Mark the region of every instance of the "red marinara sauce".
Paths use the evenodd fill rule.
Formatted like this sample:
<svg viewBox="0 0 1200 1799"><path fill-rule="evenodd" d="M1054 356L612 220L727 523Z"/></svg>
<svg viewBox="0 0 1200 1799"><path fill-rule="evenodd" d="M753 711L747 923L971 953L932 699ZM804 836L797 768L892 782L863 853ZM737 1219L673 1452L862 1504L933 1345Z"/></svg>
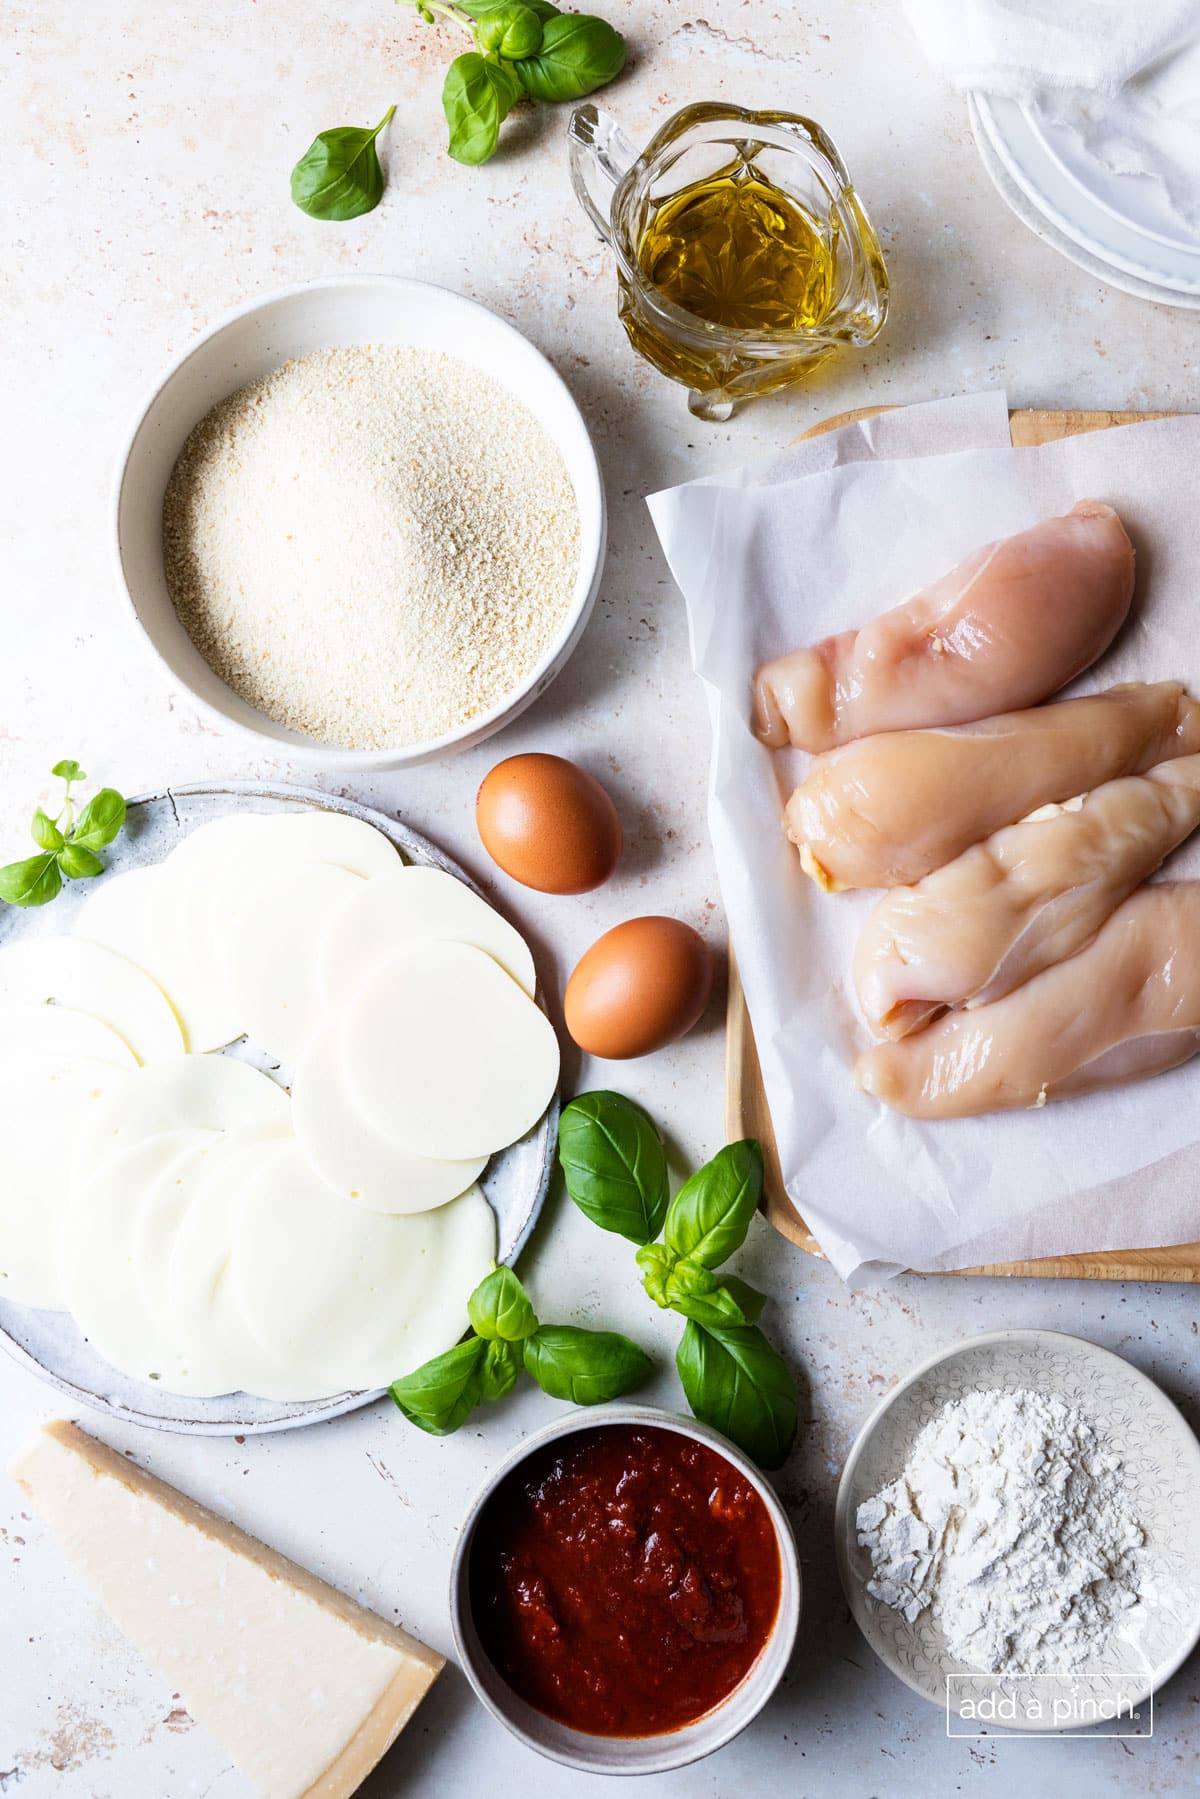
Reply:
<svg viewBox="0 0 1200 1799"><path fill-rule="evenodd" d="M469 1581L473 1618L484 1650L511 1687L534 1707L565 1724L594 1735L629 1737L673 1732L715 1708L745 1677L772 1632L782 1594L780 1559L773 1521L756 1489L718 1452L660 1427L613 1425L582 1431L547 1446L512 1471L489 1499L479 1519L471 1551Z"/></svg>

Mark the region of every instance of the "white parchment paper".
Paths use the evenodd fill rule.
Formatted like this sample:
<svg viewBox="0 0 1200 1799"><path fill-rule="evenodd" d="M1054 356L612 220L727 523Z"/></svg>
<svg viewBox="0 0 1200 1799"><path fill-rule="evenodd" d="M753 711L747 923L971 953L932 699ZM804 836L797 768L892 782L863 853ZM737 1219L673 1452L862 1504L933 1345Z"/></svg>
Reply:
<svg viewBox="0 0 1200 1799"><path fill-rule="evenodd" d="M1026 528L1088 496L1117 507L1137 545L1139 578L1133 616L1112 651L1071 690L1084 692L1129 679L1181 679L1200 695L1200 417L1156 421L1022 450L1009 448L1002 395L905 409L791 449L778 459L652 496L649 507L688 608L694 664L707 687L713 731L709 818L732 938L752 1020L788 1192L837 1270L863 1283L909 1267L933 1269L1075 1251L1158 1245L1200 1238L1200 1184L1191 1150L1200 1137L1200 1062L1131 1086L1029 1112L932 1124L895 1116L853 1088L853 1055L870 1040L855 1007L849 976L854 942L873 895L824 895L805 877L781 830L781 805L807 763L799 752L771 752L756 741L750 723L751 677L761 660L866 620L938 576L979 543ZM1171 860L1170 875L1200 875L1200 848L1193 842Z"/></svg>

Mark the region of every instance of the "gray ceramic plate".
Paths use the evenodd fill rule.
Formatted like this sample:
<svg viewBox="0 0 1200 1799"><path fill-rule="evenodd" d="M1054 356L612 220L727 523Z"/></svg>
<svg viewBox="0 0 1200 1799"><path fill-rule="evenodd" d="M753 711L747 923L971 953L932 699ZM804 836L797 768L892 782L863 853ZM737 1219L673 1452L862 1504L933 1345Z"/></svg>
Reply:
<svg viewBox="0 0 1200 1799"><path fill-rule="evenodd" d="M270 1401L244 1394L205 1398L177 1396L121 1374L93 1352L68 1313L31 1309L0 1299L0 1344L17 1362L74 1400L147 1427L204 1435L252 1434L293 1428L343 1414L380 1398L381 1391L348 1392L310 1403ZM160 861L193 827L233 810L268 813L325 809L363 819L387 835L409 861L437 866L475 888L463 870L426 839L390 817L347 800L284 785L231 783L180 786L131 801L126 829L109 861L112 874ZM497 1220L499 1260L511 1263L528 1239L548 1189L555 1147L558 1106L555 1100L534 1130L491 1160L480 1182ZM52 906L36 912L5 908L0 919L0 943L18 934L61 934L71 929L74 914L95 884L70 883ZM280 1070L244 1041L221 1053L237 1055L276 1075Z"/></svg>
<svg viewBox="0 0 1200 1799"><path fill-rule="evenodd" d="M1185 1419L1152 1381L1122 1358L1086 1340L1050 1331L1012 1329L972 1338L920 1365L878 1404L860 1431L841 1475L835 1514L835 1542L841 1581L854 1618L875 1653L907 1686L944 1710L947 1704L947 1677L978 1674L950 1656L927 1611L914 1624L866 1593L870 1556L857 1546L856 1508L901 1473L915 1436L942 1407L975 1388L1028 1388L1059 1395L1083 1413L1121 1458L1144 1533L1153 1593L1143 1601L1141 1626L1129 1641L1113 1639L1102 1658L1075 1683L1100 1699L1118 1692L1137 1707L1177 1670L1200 1638L1200 1445ZM1042 1697L1045 1718L1052 1718L1063 1680L1021 1677L1020 1693ZM1007 1692L1004 1676L977 1676L969 1690L978 1698L981 1680ZM1074 1706L1065 1728L1092 1721L1083 1706ZM1023 1717L1010 1727L1028 1732L1033 1726ZM1132 1733L1145 1734L1145 1719Z"/></svg>

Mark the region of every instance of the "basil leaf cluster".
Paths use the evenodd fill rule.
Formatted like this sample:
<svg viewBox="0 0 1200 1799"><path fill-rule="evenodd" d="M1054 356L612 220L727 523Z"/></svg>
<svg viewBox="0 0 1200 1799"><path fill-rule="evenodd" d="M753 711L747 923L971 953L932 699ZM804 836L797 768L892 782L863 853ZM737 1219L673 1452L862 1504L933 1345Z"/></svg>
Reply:
<svg viewBox="0 0 1200 1799"><path fill-rule="evenodd" d="M21 907L37 907L51 902L61 890L64 879L89 879L102 872L106 864L97 852L113 841L124 826L127 801L114 788L101 788L77 814L71 786L88 778L77 761L65 758L54 765L51 774L65 783L61 809L52 819L40 805L33 814L30 833L40 853L0 868L0 900Z"/></svg>
<svg viewBox="0 0 1200 1799"><path fill-rule="evenodd" d="M443 1436L456 1432L480 1403L493 1402L509 1394L523 1369L548 1395L582 1405L601 1404L621 1396L646 1378L652 1364L639 1346L619 1333L540 1324L528 1295L514 1271L504 1266L495 1268L476 1288L467 1302L472 1336L391 1385L389 1392L406 1419L429 1434Z"/></svg>
<svg viewBox="0 0 1200 1799"><path fill-rule="evenodd" d="M449 131L449 155L473 166L490 159L497 147L501 125L518 98L553 104L576 101L610 82L624 66L626 48L623 36L604 20L586 14L564 13L548 0L460 0L456 5L437 0L400 0L412 4L427 22L433 23L440 14L468 27L476 47L455 58L445 73L442 100Z"/></svg>
<svg viewBox="0 0 1200 1799"><path fill-rule="evenodd" d="M375 142L396 111L393 104L374 128L339 127L320 133L291 171L291 196L294 203L310 217L325 221L347 221L375 209L383 193L384 180Z"/></svg>
<svg viewBox="0 0 1200 1799"><path fill-rule="evenodd" d="M795 1438L798 1408L795 1379L756 1323L766 1297L736 1275L715 1272L743 1244L761 1198L763 1179L762 1147L752 1139L729 1144L687 1180L670 1200L665 1150L655 1125L641 1107L622 1095L602 1090L580 1096L563 1110L559 1132L560 1161L570 1197L593 1223L639 1244L636 1257L647 1294L660 1308L672 1310L688 1320L675 1361L692 1413L721 1431L767 1469L782 1465Z"/></svg>

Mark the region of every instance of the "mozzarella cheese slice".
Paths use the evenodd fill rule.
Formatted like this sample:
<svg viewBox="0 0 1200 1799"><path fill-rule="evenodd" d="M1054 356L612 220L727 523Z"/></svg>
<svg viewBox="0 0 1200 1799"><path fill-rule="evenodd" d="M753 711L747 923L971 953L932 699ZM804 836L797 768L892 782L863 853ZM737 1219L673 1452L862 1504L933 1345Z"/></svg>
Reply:
<svg viewBox="0 0 1200 1799"><path fill-rule="evenodd" d="M60 1005L17 1001L0 1007L0 1059L73 1061L80 1059L103 1062L129 1070L139 1065L128 1044L107 1025L92 1015Z"/></svg>
<svg viewBox="0 0 1200 1799"><path fill-rule="evenodd" d="M449 940L469 944L491 955L531 998L537 983L532 955L521 934L463 882L442 870L425 865L396 868L389 877L373 881L330 921L319 948L319 974L324 997L334 1004L355 991L396 951L420 940Z"/></svg>
<svg viewBox="0 0 1200 1799"><path fill-rule="evenodd" d="M227 977L234 1006L250 1037L275 1057L292 1064L302 1058L319 1026L322 1006L315 965L315 946L325 929L371 884L338 865L317 863L302 868L284 867L247 882L237 905L236 920L228 946Z"/></svg>
<svg viewBox="0 0 1200 1799"><path fill-rule="evenodd" d="M191 1716L214 1734L263 1799L349 1799L402 1730L444 1664L441 1656L72 1426L60 1420L46 1427L14 1464L15 1477L85 1581L153 1670L179 1695Z"/></svg>
<svg viewBox="0 0 1200 1799"><path fill-rule="evenodd" d="M171 1238L166 1266L159 1274L158 1305L171 1322L192 1365L202 1360L225 1389L245 1391L280 1400L309 1400L340 1391L328 1383L301 1390L290 1370L268 1354L251 1332L237 1300L232 1277L232 1256L236 1217L259 1168L280 1154L285 1141L231 1132L188 1159L190 1164L202 1158L192 1171L189 1200Z"/></svg>
<svg viewBox="0 0 1200 1799"><path fill-rule="evenodd" d="M209 978L204 958L198 958L184 883L170 875L166 864L108 876L89 895L76 920L75 935L101 944L141 967L164 991L179 1018L189 1049L196 1054L223 1047L241 1032L221 987Z"/></svg>
<svg viewBox="0 0 1200 1799"><path fill-rule="evenodd" d="M294 1131L302 1149L328 1187L344 1200L382 1213L414 1213L436 1208L462 1193L476 1181L486 1165L487 1155L455 1160L437 1160L408 1151L367 1120L356 1105L346 1079L337 1029L327 1029L315 1042L300 1065L292 1090Z"/></svg>
<svg viewBox="0 0 1200 1799"><path fill-rule="evenodd" d="M112 1063L82 1059L70 1065L27 1058L19 1064L6 1064L0 1074L0 1136L5 1148L0 1181L0 1296L34 1307L58 1308L66 1304L58 1272L58 1234L64 1198L64 1173L76 1134L87 1127L88 1115L130 1074Z"/></svg>
<svg viewBox="0 0 1200 1799"><path fill-rule="evenodd" d="M186 1048L180 1024L166 996L149 975L125 957L101 945L76 938L43 936L14 942L0 949L0 1003L53 1003L91 1015L106 1024L122 1038L140 1062L150 1064L183 1057Z"/></svg>
<svg viewBox="0 0 1200 1799"><path fill-rule="evenodd" d="M105 1158L158 1133L187 1128L209 1131L255 1130L264 1135L290 1132L291 1109L287 1093L271 1079L245 1063L228 1056L190 1056L168 1064L136 1071L119 1091L98 1109L86 1133L80 1137L80 1153L90 1159Z"/></svg>
<svg viewBox="0 0 1200 1799"><path fill-rule="evenodd" d="M176 1393L202 1393L214 1390L202 1379L193 1385L192 1370L173 1329L146 1305L136 1259L135 1218L146 1191L159 1181L170 1181L182 1163L207 1134L193 1129L177 1129L151 1135L91 1167L75 1179L61 1219L58 1244L58 1268L62 1292L80 1330L99 1355L133 1378L153 1381Z"/></svg>
<svg viewBox="0 0 1200 1799"><path fill-rule="evenodd" d="M237 1213L232 1267L236 1292L247 1323L266 1351L290 1370L302 1392L380 1387L452 1346L463 1332L467 1297L492 1266L496 1244L494 1217L477 1187L437 1210L413 1216L383 1215L345 1204L324 1186L294 1142L261 1170Z"/></svg>
<svg viewBox="0 0 1200 1799"><path fill-rule="evenodd" d="M421 943L395 955L351 1000L342 1019L341 1048L347 1083L368 1120L417 1153L436 1158L463 1158L490 1153L526 1134L549 1104L558 1080L559 1056L556 1035L542 1012L488 954L465 944L447 941Z"/></svg>

